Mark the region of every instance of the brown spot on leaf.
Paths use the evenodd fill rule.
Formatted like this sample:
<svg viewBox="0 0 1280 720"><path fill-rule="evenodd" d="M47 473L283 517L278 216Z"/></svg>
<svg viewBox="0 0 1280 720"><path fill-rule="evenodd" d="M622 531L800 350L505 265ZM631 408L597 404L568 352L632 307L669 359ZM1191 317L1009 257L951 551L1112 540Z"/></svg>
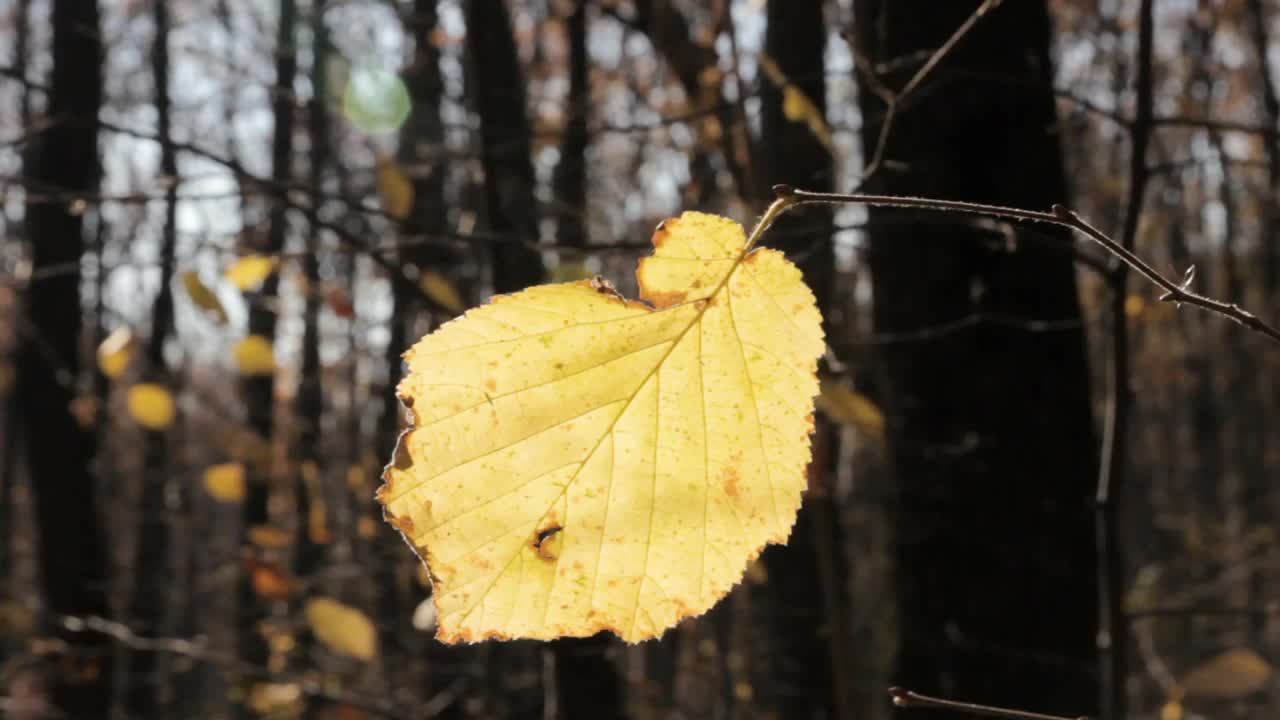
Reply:
<svg viewBox="0 0 1280 720"><path fill-rule="evenodd" d="M496 381L492 378L488 378L485 382L486 389L490 392L496 392Z"/></svg>
<svg viewBox="0 0 1280 720"><path fill-rule="evenodd" d="M741 479L738 467L732 465L725 468L721 475L724 492L730 497L735 498L739 495L739 484Z"/></svg>
<svg viewBox="0 0 1280 720"><path fill-rule="evenodd" d="M395 516L390 519L390 523L405 535L410 536L414 535L414 524L411 517L407 515Z"/></svg>

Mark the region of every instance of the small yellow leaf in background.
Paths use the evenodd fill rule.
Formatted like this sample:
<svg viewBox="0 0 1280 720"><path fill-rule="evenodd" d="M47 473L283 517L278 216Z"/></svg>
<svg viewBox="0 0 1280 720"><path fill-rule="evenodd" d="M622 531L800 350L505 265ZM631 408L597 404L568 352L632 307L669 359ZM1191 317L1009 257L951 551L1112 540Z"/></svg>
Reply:
<svg viewBox="0 0 1280 720"><path fill-rule="evenodd" d="M260 335L249 335L239 341L233 349L233 354L237 368L243 375L269 375L275 371L275 359L271 341Z"/></svg>
<svg viewBox="0 0 1280 720"><path fill-rule="evenodd" d="M308 601L305 610L307 622L317 639L334 651L361 660L371 660L378 655L378 642L376 628L366 615L359 610L327 598L316 598Z"/></svg>
<svg viewBox="0 0 1280 720"><path fill-rule="evenodd" d="M248 557L245 562L250 575L252 585L256 594L268 600L279 601L288 600L299 588L298 581L288 575L278 563L272 562L265 562Z"/></svg>
<svg viewBox="0 0 1280 720"><path fill-rule="evenodd" d="M246 706L257 715L270 718L279 717L292 717L302 709L302 703L303 695L301 687L295 683L254 683L250 689L245 702Z"/></svg>
<svg viewBox="0 0 1280 720"><path fill-rule="evenodd" d="M138 424L147 429L155 431L164 430L172 424L176 413L176 408L173 395L165 386L153 383L139 383L130 387L127 396L127 406L129 414Z"/></svg>
<svg viewBox="0 0 1280 720"><path fill-rule="evenodd" d="M825 352L820 314L799 270L775 249L747 250L743 227L722 217L689 212L658 226L653 255L642 260L636 277L644 303L623 299L601 280L541 286L493 299L423 338L405 356L409 372L397 389L418 424L403 436L377 496L390 519L430 567L439 639L446 642L590 635L608 629L631 643L657 636L683 619L706 612L735 585L766 544L786 542L806 487L818 358Z"/></svg>
<svg viewBox="0 0 1280 720"><path fill-rule="evenodd" d="M759 57L761 68L772 83L782 90L783 96L782 110L785 117L792 122L806 124L811 134L830 152L834 152L834 141L829 127L822 112L802 90L790 80L770 56L762 53Z"/></svg>
<svg viewBox="0 0 1280 720"><path fill-rule="evenodd" d="M1163 705L1160 714L1160 720L1183 720L1184 714L1183 707L1179 701L1174 700L1170 700Z"/></svg>
<svg viewBox="0 0 1280 720"><path fill-rule="evenodd" d="M277 258L259 255L250 255L240 258L225 270L225 277L242 291L252 290L260 286L276 269L278 263Z"/></svg>
<svg viewBox="0 0 1280 720"><path fill-rule="evenodd" d="M263 549L283 549L289 547L293 541L292 535L287 531L281 528L269 525L256 525L249 528L247 532L247 538L249 542Z"/></svg>
<svg viewBox="0 0 1280 720"><path fill-rule="evenodd" d="M1131 319L1135 319L1141 316L1146 308L1146 302L1140 295L1132 294L1126 297L1124 305L1124 312L1126 316Z"/></svg>
<svg viewBox="0 0 1280 720"><path fill-rule="evenodd" d="M120 327L113 331L102 341L97 350L96 356L100 370L106 377L114 379L119 378L127 368L133 356L136 345L133 334L128 327Z"/></svg>
<svg viewBox="0 0 1280 720"><path fill-rule="evenodd" d="M1236 648L1222 653L1210 659L1187 674L1181 685L1187 697L1211 697L1237 699L1250 695L1265 688L1271 679L1273 668L1267 661L1249 648Z"/></svg>
<svg viewBox="0 0 1280 720"><path fill-rule="evenodd" d="M195 306L213 314L219 323L224 324L228 321L227 313L214 292L201 281L199 274L193 271L185 271L181 276L187 295Z"/></svg>
<svg viewBox="0 0 1280 720"><path fill-rule="evenodd" d="M420 277L420 285L426 295L446 309L456 313L462 313L466 308L466 304L461 295L451 281L443 275L434 271L428 270L423 272Z"/></svg>
<svg viewBox="0 0 1280 720"><path fill-rule="evenodd" d="M203 483L207 493L213 498L221 502L240 502L244 500L246 493L246 474L244 465L237 462L231 462L211 466L205 469L203 476Z"/></svg>
<svg viewBox="0 0 1280 720"><path fill-rule="evenodd" d="M885 421L883 414L873 401L855 391L848 383L835 378L823 377L820 384L820 394L816 402L817 408L833 420L841 424L854 428L868 437L878 441L883 441Z"/></svg>
<svg viewBox="0 0 1280 720"><path fill-rule="evenodd" d="M393 217L401 220L407 217L412 210L414 198L414 188L410 179L390 156L380 156L377 161L377 182L383 206L387 213Z"/></svg>
<svg viewBox="0 0 1280 720"><path fill-rule="evenodd" d="M357 535L362 539L375 539L378 535L379 524L377 520L370 516L366 515L360 517L357 521Z"/></svg>

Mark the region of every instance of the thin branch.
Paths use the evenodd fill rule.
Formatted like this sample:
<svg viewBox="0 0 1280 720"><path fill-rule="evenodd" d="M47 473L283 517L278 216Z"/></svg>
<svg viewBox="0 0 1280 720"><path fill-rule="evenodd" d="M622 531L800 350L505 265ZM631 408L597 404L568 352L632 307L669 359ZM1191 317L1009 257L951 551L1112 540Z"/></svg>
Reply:
<svg viewBox="0 0 1280 720"><path fill-rule="evenodd" d="M1087 716L1067 717L973 703L953 701L924 695L898 687L890 687L888 692L895 706L903 708L911 708L943 710L966 713L971 715L1019 720L1088 720Z"/></svg>
<svg viewBox="0 0 1280 720"><path fill-rule="evenodd" d="M932 72L959 44L962 39L992 10L999 6L1003 0L985 0L924 63L900 90L890 95L884 94L882 85L880 95L887 103L887 111L882 121L874 152L863 173L864 180L874 175L883 163L889 137L898 109Z"/></svg>
<svg viewBox="0 0 1280 720"><path fill-rule="evenodd" d="M1161 274L1139 257L1093 226L1076 213L1060 205L1055 205L1051 211L1035 211L996 205L919 197L870 194L866 193L824 193L805 191L781 185L773 187L784 209L805 204L862 204L879 207L895 207L949 212L1035 223L1044 223L1068 228L1087 236L1116 258L1165 291L1160 301L1194 306L1230 319L1280 344L1280 331L1237 304L1200 295ZM771 222L778 213L766 213Z"/></svg>

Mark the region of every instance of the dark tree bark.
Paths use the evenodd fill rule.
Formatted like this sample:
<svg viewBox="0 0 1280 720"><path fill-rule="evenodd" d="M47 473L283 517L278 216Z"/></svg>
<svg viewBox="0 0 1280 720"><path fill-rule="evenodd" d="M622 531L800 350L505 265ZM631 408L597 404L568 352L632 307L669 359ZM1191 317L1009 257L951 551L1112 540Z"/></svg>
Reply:
<svg viewBox="0 0 1280 720"><path fill-rule="evenodd" d="M528 246L538 240L535 180L531 159L531 126L528 118L525 80L505 0L471 0L465 4L467 65L469 73L467 87L480 120L481 148L487 214L492 232L523 244L505 244L495 247L493 261L493 283L495 292L504 293L516 291L542 281L543 269L539 254Z"/></svg>
<svg viewBox="0 0 1280 720"><path fill-rule="evenodd" d="M112 673L108 639L94 633L70 633L59 620L59 616L107 615L108 554L96 502L95 484L91 469L95 448L94 433L80 424L69 412L81 370L79 347L82 329L80 260L85 248L81 213L72 212L70 199L97 191L99 179L97 116L101 105L103 52L96 0L56 0L51 6L53 66L48 95L47 126L35 132L35 145L24 166L24 181L31 191L64 195L68 202L28 204L26 218L34 280L25 297L27 325L17 358L16 399L23 425L38 531L40 579L49 624L44 631L67 642L65 654L50 680L56 712L67 718L97 718L109 704ZM46 276L46 268L60 268Z"/></svg>
<svg viewBox="0 0 1280 720"><path fill-rule="evenodd" d="M922 692L1075 716L1096 708L1096 582L1091 501L1097 468L1082 329L1033 332L1022 321L1079 322L1080 314L1068 238L1041 228L1012 227L1013 243L962 218L878 209L869 211L875 331L919 333L917 340L884 346L877 360L885 382L889 440L899 486L896 563L901 643L896 682ZM879 191L1043 209L1067 199L1049 60L1050 25L1045 2L1005 3L980 23L933 75L927 88L899 111L888 142L885 165L871 183ZM874 64L937 48L980 3L859 0L854 8L858 50ZM861 93L864 155L874 152L884 106L872 92ZM882 78L891 87L901 87L906 75Z"/></svg>
<svg viewBox="0 0 1280 720"><path fill-rule="evenodd" d="M145 463L138 516L138 535L133 567L134 583L130 606L131 629L144 636L164 635L165 618L171 614L171 600L168 589L173 581L169 536L170 510L168 501L170 473L166 431L147 431L145 442ZM170 282L174 272L176 242L177 174L176 152L171 139L171 106L169 90L169 61L168 42L170 19L167 0L156 0L153 5L154 36L151 57L157 119L157 132L161 147L159 181L165 184L165 199L160 252L160 284L153 306L151 330L146 349L146 374L152 382L166 384L169 379L164 357L164 348L174 323L174 305ZM150 650L136 650L129 653L128 684L125 699L128 714L143 718L168 716L173 698L172 687L163 673L162 656Z"/></svg>
<svg viewBox="0 0 1280 720"><path fill-rule="evenodd" d="M846 626L841 572L836 571L842 545L836 529L836 507L829 489L839 432L824 420L818 422L813 436L814 459L809 469L810 484L787 546L768 547L763 556L769 583L757 593L763 631L757 638L766 653L755 674L762 702L781 718L849 717ZM827 34L821 3L769 0L764 50L793 86L825 114L826 105L824 55ZM814 136L806 123L789 120L783 110L784 89L769 82L762 91L762 168L764 185L783 184L826 191L833 189L833 161L823 143ZM834 276L831 212L827 207L809 207L779 219L766 242L785 251L800 268L827 318Z"/></svg>
<svg viewBox="0 0 1280 720"><path fill-rule="evenodd" d="M588 119L590 112L589 58L587 52L588 0L577 0L567 20L569 67L568 119L553 182L556 202L556 242L575 247L586 247L588 240L585 219L587 200L587 152L589 144ZM617 672L608 652L614 642L606 632L591 638L565 638L553 642L550 651L554 654L558 716L567 720L620 717L624 716L622 692Z"/></svg>
<svg viewBox="0 0 1280 720"><path fill-rule="evenodd" d="M320 357L319 317L322 304L321 295L320 258L322 230L319 225L331 140L328 105L324 96L327 85L327 66L330 56L330 41L324 17L325 4L322 0L314 3L311 9L312 61L310 79L313 95L307 109L308 159L310 198L306 250L300 262L307 289L303 310L302 355L299 380L294 406L294 416L298 431L293 456L295 511L298 521L294 552L294 570L299 577L314 581L324 561L326 538L322 535L332 531L333 505L327 496L325 478L333 473L321 471L321 424L324 411ZM313 634L307 629L299 633L295 653L302 673L312 668ZM312 583L294 599L293 612L302 613L308 595L320 588ZM318 704L314 698L307 698L302 713L303 718L317 718Z"/></svg>
<svg viewBox="0 0 1280 720"><path fill-rule="evenodd" d="M272 108L275 123L271 145L272 180L277 189L291 181L295 122L294 83L297 71L295 36L297 13L295 0L280 0L276 44L275 87ZM241 660L252 665L264 666L268 655L264 639L256 627L264 615L266 602L255 593L250 573L243 572L240 580L238 613L239 653ZM245 376L242 387L249 428L262 438L269 441L273 433L274 388L275 374ZM278 275L272 274L249 300L248 327L250 333L274 341L277 315L274 306L278 291ZM244 508L244 529L267 523L269 492L267 479L260 474L262 468L251 467ZM284 198L273 198L270 202L265 238L253 250L261 254L277 255L283 251L287 228L287 205ZM236 711L243 717L251 715L251 711L241 703Z"/></svg>

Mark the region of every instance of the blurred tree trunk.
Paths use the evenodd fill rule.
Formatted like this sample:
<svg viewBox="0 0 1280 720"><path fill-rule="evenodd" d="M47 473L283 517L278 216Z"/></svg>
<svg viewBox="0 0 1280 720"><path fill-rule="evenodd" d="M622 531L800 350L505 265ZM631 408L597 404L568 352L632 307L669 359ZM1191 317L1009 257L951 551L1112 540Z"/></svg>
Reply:
<svg viewBox="0 0 1280 720"><path fill-rule="evenodd" d="M17 477L19 469L19 446L23 441L17 436L21 430L18 420L20 416L16 393L6 391L0 410L3 415L0 419L0 578L3 578L4 586L0 593L6 597L12 591L14 562L15 529L14 525ZM29 13L30 0L19 0L14 13L15 19L13 57L13 73L16 77L27 78L27 65L28 39L30 34ZM24 127L31 127L31 101L32 87L23 87L19 116ZM30 152L23 152L23 164L30 161ZM21 241L28 240L23 234Z"/></svg>
<svg viewBox="0 0 1280 720"><path fill-rule="evenodd" d="M590 109L589 59L587 52L588 0L576 0L567 19L569 66L568 118L553 181L556 218L556 243L580 248L588 246L588 235L586 226L587 196L587 152L590 140L588 128ZM608 653L614 642L607 632L590 638L564 638L553 642L548 650L554 657L558 717L568 720L621 717L625 715L618 673Z"/></svg>
<svg viewBox="0 0 1280 720"><path fill-rule="evenodd" d="M304 613L307 597L326 593L317 576L323 565L325 546L331 541L333 508L325 492L326 480L334 474L331 469L322 469L321 428L324 409L321 375L319 321L323 291L320 273L321 231L319 223L324 200L324 180L332 140L329 125L329 110L325 96L330 48L324 0L317 0L311 7L311 26L312 50L310 80L312 95L307 107L308 161L310 197L305 251L300 262L307 292L303 308L303 332L299 380L294 403L294 417L298 431L296 446L291 454L294 464L290 469L294 482L295 511L298 523L294 549L294 571L298 577L309 581L306 589L295 598L292 613ZM315 643L309 628L298 633L295 654L301 672L307 672L315 666L311 656ZM302 714L304 718L317 717L318 705L314 698L307 698Z"/></svg>
<svg viewBox="0 0 1280 720"><path fill-rule="evenodd" d="M456 252L437 243L446 226L444 141L444 125L441 117L444 89L435 34L439 25L438 0L414 0L406 31L413 41L413 56L402 74L410 97L410 113L401 129L397 158L400 168L409 176L414 194L409 214L399 227L399 262L420 276L427 271L450 274L460 262ZM382 619L378 631L384 648L384 673L391 689L414 688L425 700L447 691L457 679L458 652L466 653L473 665L478 665L479 650L459 650L436 643L412 625L413 612L426 594L417 581L419 563L407 549L401 536L388 528L381 531L374 549L377 560L377 611ZM401 354L416 341L430 315L421 293L413 292L412 283L393 283L393 310L389 318L390 336L384 360L388 371L386 399L377 430L379 458L389 462L402 426L402 409L394 389L401 376ZM458 717L461 703L453 703L442 712L444 717ZM427 663L405 662L405 658L426 657ZM372 503L372 497L360 499Z"/></svg>
<svg viewBox="0 0 1280 720"><path fill-rule="evenodd" d="M280 0L276 42L275 84L272 103L274 123L271 151L273 193L282 193L292 177L293 143L295 124L295 101L293 89L297 68L295 33L297 12L295 0ZM266 615L267 601L255 592L250 572L242 571L238 596L238 650L241 661L253 666L265 666L268 655L265 641L257 626ZM249 428L264 440L271 441L273 430L275 374L247 374L241 383ZM273 274L263 282L259 292L248 294L248 332L274 342L277 317L278 274ZM251 466L244 508L244 530L268 523L269 467ZM269 201L266 235L253 244L252 252L277 256L283 251L287 232L287 205L284 198L271 195ZM252 712L241 703L236 711L243 717L252 717Z"/></svg>
<svg viewBox="0 0 1280 720"><path fill-rule="evenodd" d="M868 212L875 331L917 334L917 339L884 346L877 362L886 382L888 434L899 487L896 563L901 644L896 683L915 690L1072 716L1090 712L1098 704L1095 650L1097 603L1091 500L1097 467L1082 328L1036 332L1023 324L1028 321L1077 322L1080 316L1068 236L1041 227L1013 226L1011 240L966 218L877 208ZM875 191L1001 204L1041 210L1067 200L1049 59L1050 25L1045 1L1005 3L980 22L896 118L881 172L871 180ZM859 0L854 4L857 48L873 65L937 48L978 7L979 1ZM864 158L873 154L885 107L874 92L861 92ZM903 86L914 67L883 79L890 89Z"/></svg>
<svg viewBox="0 0 1280 720"><path fill-rule="evenodd" d="M51 10L53 68L47 96L47 125L33 133L35 145L24 164L24 182L31 191L65 197L64 202L35 202L26 206L27 233L30 240L33 281L25 294L27 321L17 359L16 399L21 417L38 528L39 568L49 635L67 643L50 682L55 712L66 718L97 718L109 705L112 671L110 644L106 638L93 632L69 633L58 616L108 616L108 553L96 501L96 485L91 468L95 451L94 434L70 413L81 372L82 309L80 263L84 248L82 215L73 210L73 198L98 191L99 175L97 118L102 99L103 52L97 0L54 0Z"/></svg>
<svg viewBox="0 0 1280 720"><path fill-rule="evenodd" d="M493 286L496 293L514 292L542 281L543 269L538 252L531 247L538 239L538 217L535 196L535 179L531 159L531 126L528 118L525 80L505 0L472 0L465 3L467 64L470 75L467 86L480 120L481 146L486 208L491 232L512 242L496 245L493 254Z"/></svg>
<svg viewBox="0 0 1280 720"><path fill-rule="evenodd" d="M842 581L846 574L837 570L843 547L836 528L836 511L831 492L839 431L829 423L820 419L813 435L814 455L809 471L809 488L787 545L769 547L762 556L769 582L755 596L760 608L762 658L768 659L757 664L754 683L762 702L781 718L849 717L847 643ZM789 82L792 92L800 91L825 118L826 104L824 54L827 33L821 3L769 0L766 11L765 52ZM762 89L762 166L764 186L781 183L825 192L833 189L833 161L827 149L805 121L792 121L784 111L784 88L769 81ZM831 213L828 207L808 207L779 219L766 242L784 251L800 267L826 318L829 314L834 268Z"/></svg>
<svg viewBox="0 0 1280 720"><path fill-rule="evenodd" d="M170 468L166 430L147 431L145 443L145 461L137 521L138 533L133 566L133 584L129 618L133 632L150 637L168 634L165 621L173 610L169 589L174 579L170 549L169 526L174 508L170 507ZM171 379L165 363L164 348L174 324L174 305L170 282L174 272L176 243L177 175L176 152L171 139L171 114L168 40L170 25L168 0L156 0L153 4L154 34L151 55L158 137L160 141L159 181L166 189L160 252L160 284L153 305L151 327L146 349L146 375L149 381L168 386ZM160 654L148 649L130 651L125 699L127 713L132 717L164 717L170 714L173 695Z"/></svg>

